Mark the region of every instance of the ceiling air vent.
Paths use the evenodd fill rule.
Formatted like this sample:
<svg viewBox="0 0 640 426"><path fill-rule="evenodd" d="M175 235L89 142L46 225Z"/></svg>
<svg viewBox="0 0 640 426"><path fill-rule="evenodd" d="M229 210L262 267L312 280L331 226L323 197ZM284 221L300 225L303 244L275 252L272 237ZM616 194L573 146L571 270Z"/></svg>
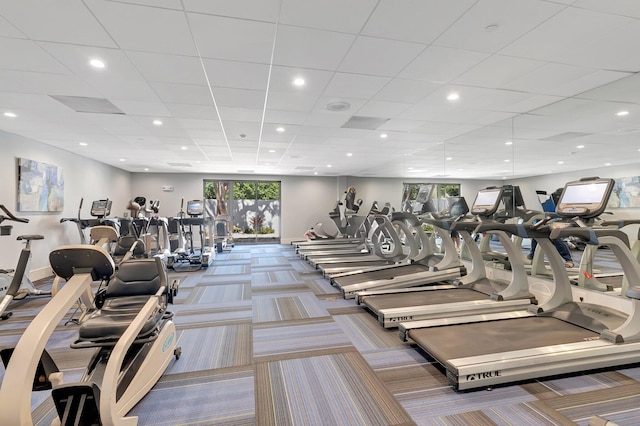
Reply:
<svg viewBox="0 0 640 426"><path fill-rule="evenodd" d="M175 167L191 167L193 166L189 163L166 163L170 166Z"/></svg>
<svg viewBox="0 0 640 426"><path fill-rule="evenodd" d="M375 130L390 119L387 118L370 117L358 116L352 116L349 120L342 125L342 128L349 128L371 130Z"/></svg>
<svg viewBox="0 0 640 426"><path fill-rule="evenodd" d="M123 115L126 114L114 105L108 100L104 98L81 97L73 96L67 96L51 95L49 96L77 112L86 113L111 114L119 114Z"/></svg>

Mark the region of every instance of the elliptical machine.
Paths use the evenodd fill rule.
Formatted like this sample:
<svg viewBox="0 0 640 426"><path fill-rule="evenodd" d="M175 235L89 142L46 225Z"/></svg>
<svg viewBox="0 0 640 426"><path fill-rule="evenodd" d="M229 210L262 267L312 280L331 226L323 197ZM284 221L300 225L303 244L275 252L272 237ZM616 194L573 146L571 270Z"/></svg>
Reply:
<svg viewBox="0 0 640 426"><path fill-rule="evenodd" d="M167 269L178 269L180 264L187 263L189 267L181 270L195 271L210 266L213 261L215 254L205 240L205 227L210 227L211 223L210 219L204 217L204 206L202 200L191 200L187 202L187 207L186 216L183 209L184 205L184 200L181 201L181 209L177 217L173 218L169 223L171 253L167 259ZM194 226L198 228L199 242L199 247L195 246L194 239Z"/></svg>
<svg viewBox="0 0 640 426"><path fill-rule="evenodd" d="M25 246L22 250L15 270L10 270L0 269L0 296L2 299L0 302L0 320L6 320L13 314L7 311L9 304L14 300L21 300L28 296L50 296L52 292L36 289L28 275L30 268L31 257L30 241L43 239L43 235L20 235L16 239L24 242ZM0 214L0 224L6 220L23 223L28 223L29 219L15 217L4 205L0 205L0 209L4 214ZM0 235L10 235L12 226L8 225L0 226L1 230Z"/></svg>

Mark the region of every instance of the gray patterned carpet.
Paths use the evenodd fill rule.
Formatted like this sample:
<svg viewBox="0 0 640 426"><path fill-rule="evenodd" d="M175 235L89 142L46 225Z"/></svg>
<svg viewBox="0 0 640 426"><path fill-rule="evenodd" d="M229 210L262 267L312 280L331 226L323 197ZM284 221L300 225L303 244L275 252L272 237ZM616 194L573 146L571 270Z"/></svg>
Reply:
<svg viewBox="0 0 640 426"><path fill-rule="evenodd" d="M374 317L350 300L344 300L334 288L286 245L241 245L218 257L208 270L191 273L173 273L182 279L180 292L173 308L183 357L172 363L156 386L130 413L139 416L139 425L519 425L586 425L591 416L599 415L623 425L640 425L640 366L539 380L487 390L459 393L450 388L441 370L414 346L401 342L396 330L384 330ZM61 324L47 347L65 374L66 383L78 378L91 353L86 350L71 350L68 345L74 338L78 326ZM15 304L13 318L0 324L0 346L12 344L47 299L30 299ZM35 393L32 403L33 417L37 424L51 424L53 408L48 392ZM0 367L0 380L5 370Z"/></svg>

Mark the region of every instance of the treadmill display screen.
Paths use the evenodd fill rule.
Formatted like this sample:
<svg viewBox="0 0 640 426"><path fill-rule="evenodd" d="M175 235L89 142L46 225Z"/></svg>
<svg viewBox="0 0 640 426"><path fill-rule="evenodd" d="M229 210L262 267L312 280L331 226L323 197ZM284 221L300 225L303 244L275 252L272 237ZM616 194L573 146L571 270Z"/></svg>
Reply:
<svg viewBox="0 0 640 426"><path fill-rule="evenodd" d="M563 193L559 204L600 204L606 201L604 198L608 188L608 182L599 182L597 183L591 183L576 185L567 185Z"/></svg>
<svg viewBox="0 0 640 426"><path fill-rule="evenodd" d="M431 194L433 189L433 185L422 185L419 187L419 191L416 197L416 202L422 203L426 203L431 198Z"/></svg>
<svg viewBox="0 0 640 426"><path fill-rule="evenodd" d="M203 214L203 205L201 201L199 200L192 200L187 202L187 214L191 216L198 216Z"/></svg>
<svg viewBox="0 0 640 426"><path fill-rule="evenodd" d="M494 189L496 190L479 191L474 202L473 206L493 206L497 204L501 191L500 189Z"/></svg>

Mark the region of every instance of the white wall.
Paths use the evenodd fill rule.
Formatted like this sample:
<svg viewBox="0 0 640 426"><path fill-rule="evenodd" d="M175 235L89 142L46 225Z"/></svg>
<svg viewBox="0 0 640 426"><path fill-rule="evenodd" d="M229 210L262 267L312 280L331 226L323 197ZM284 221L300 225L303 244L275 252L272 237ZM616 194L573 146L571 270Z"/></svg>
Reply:
<svg viewBox="0 0 640 426"><path fill-rule="evenodd" d="M15 240L18 235L29 234L42 234L46 239L32 242L33 258L31 268L31 279L38 279L49 275L48 254L60 245L69 244L78 244L77 228L68 223L60 224L60 217L76 217L80 198L84 196L83 218L88 218L91 200L110 198L113 202L112 215L123 208L128 200L130 181L130 174L124 171L14 134L0 131L0 178L2 182L0 186L0 203L4 205L18 217L26 217L31 221L27 224L8 222L3 223L13 225L12 235L0 237L0 268L15 268L22 245ZM17 212L17 158L26 158L58 166L63 169L65 185L64 192L64 210L60 212Z"/></svg>

